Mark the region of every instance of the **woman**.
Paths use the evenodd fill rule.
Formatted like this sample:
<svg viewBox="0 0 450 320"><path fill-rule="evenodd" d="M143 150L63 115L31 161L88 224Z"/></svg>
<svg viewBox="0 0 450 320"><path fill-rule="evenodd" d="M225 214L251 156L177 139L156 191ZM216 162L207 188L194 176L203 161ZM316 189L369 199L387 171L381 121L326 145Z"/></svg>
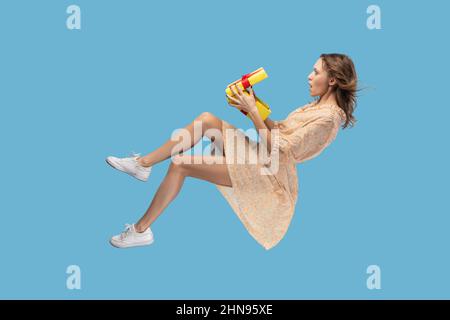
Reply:
<svg viewBox="0 0 450 320"><path fill-rule="evenodd" d="M165 177L146 212L136 224L126 226L125 231L111 238L111 245L122 248L152 244L154 239L150 226L178 194L186 177L192 177L214 183L233 209L251 236L267 250L272 248L284 237L294 213L298 192L298 185L296 165L317 156L334 140L341 125L345 128L357 122L353 115L356 103L357 76L353 62L348 56L341 54L322 54L315 64L312 72L308 77L310 88L310 95L319 99L293 111L283 121L262 120L256 108L254 91L250 87L249 94L244 94L240 88L231 88L235 96L229 97L229 104L248 113L257 130L268 130L272 134L260 135L261 142L252 141L243 133L227 122L207 112L201 114L190 124L184 128L191 138L179 148L184 152L192 147L204 136L208 136L219 149L223 146L223 156L177 155L177 161L172 161ZM180 144L176 141L168 140L163 146L145 156L136 155L128 158L107 157L106 161L112 166L145 182L151 171L152 166L170 157L174 148ZM251 163L243 152L239 152L238 147L225 132L234 131L237 138L245 138L244 143L251 154L259 154L262 146L268 151L269 157L264 159L258 156L256 163ZM274 161L276 155L277 165L275 170L266 167ZM201 123L201 134L195 134L194 126ZM207 135L212 130L219 130L223 135Z"/></svg>

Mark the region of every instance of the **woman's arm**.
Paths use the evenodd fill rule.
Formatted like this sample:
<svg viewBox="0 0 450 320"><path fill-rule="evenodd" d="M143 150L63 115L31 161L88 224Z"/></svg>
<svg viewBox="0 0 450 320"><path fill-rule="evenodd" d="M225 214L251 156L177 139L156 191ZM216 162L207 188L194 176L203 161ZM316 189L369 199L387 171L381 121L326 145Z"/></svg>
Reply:
<svg viewBox="0 0 450 320"><path fill-rule="evenodd" d="M267 117L264 121L265 124L269 130L272 130L274 126L274 121L273 121ZM257 98L256 94L254 94L255 98Z"/></svg>
<svg viewBox="0 0 450 320"><path fill-rule="evenodd" d="M264 121L264 122L270 131L271 130L272 130L274 126L274 121L273 121L267 117Z"/></svg>
<svg viewBox="0 0 450 320"><path fill-rule="evenodd" d="M258 110L256 106L256 101L252 86L249 89L248 95L244 94L241 88L235 85L234 86L230 86L230 90L234 93L234 98L226 95L229 99L229 104L236 107L242 111L246 111L250 118L254 124L262 141L261 143L267 148L268 154L271 154L271 132L266 123L262 120ZM269 119L267 122L273 125L273 121Z"/></svg>
<svg viewBox="0 0 450 320"><path fill-rule="evenodd" d="M266 146L269 156L271 152L271 130L267 124L266 126L266 122L268 119L268 117L264 122L261 118L259 113L257 109L249 113L249 115L257 130L258 134L261 138L263 145ZM269 119L269 123L273 125L273 121Z"/></svg>

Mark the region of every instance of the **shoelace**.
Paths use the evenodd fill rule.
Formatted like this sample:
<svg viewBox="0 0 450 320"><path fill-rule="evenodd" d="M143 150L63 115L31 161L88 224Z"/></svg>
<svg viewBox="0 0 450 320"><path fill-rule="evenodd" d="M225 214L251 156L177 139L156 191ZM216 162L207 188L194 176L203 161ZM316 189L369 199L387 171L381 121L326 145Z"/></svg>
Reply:
<svg viewBox="0 0 450 320"><path fill-rule="evenodd" d="M134 162L137 168L141 167L138 161L137 162L137 157L140 157L141 154L139 153L135 153L137 152L132 151L131 155L129 156L135 160Z"/></svg>
<svg viewBox="0 0 450 320"><path fill-rule="evenodd" d="M125 224L125 230L121 233L120 238L122 240L123 240L131 233L131 229L132 225L130 224Z"/></svg>
<svg viewBox="0 0 450 320"><path fill-rule="evenodd" d="M135 153L137 152L132 151L131 156L133 158L136 160L135 163L136 164L138 168L144 168L145 170L149 170L149 168L145 167L144 167L141 165L140 164L137 160L136 157L140 157L142 155L139 153Z"/></svg>
<svg viewBox="0 0 450 320"><path fill-rule="evenodd" d="M133 157L140 157L141 154L139 153L137 153L133 151L132 150L131 157L135 158Z"/></svg>

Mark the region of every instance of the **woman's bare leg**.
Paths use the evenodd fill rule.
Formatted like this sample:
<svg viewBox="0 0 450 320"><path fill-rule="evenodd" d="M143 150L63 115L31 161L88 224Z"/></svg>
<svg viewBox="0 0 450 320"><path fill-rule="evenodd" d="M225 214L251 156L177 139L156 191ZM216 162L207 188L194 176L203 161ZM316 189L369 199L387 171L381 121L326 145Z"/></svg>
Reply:
<svg viewBox="0 0 450 320"><path fill-rule="evenodd" d="M197 117L194 121L184 128L189 132L191 139L186 143L182 147L182 152L188 150L194 146L205 134L206 130L211 129L216 129L222 131L222 120L219 118L208 112L204 112ZM138 158L138 162L143 166L147 167L152 166L170 157L172 150L181 141L174 141L170 139L160 147L154 151L144 156ZM198 120L201 124L201 134L197 134L197 136L194 136L194 122ZM218 148L222 148L223 143L221 138L212 138L213 142L215 143Z"/></svg>
<svg viewBox="0 0 450 320"><path fill-rule="evenodd" d="M141 219L135 225L136 231L142 232L148 228L157 218L169 204L178 194L183 184L186 177L192 177L220 185L232 187L232 184L229 175L227 165L224 157L182 155L177 157L184 160L182 164L171 163L168 170L167 174L156 193L149 207ZM194 163L199 160L200 158L204 161L201 163ZM216 163L210 164L215 159ZM210 163L204 163L206 159Z"/></svg>

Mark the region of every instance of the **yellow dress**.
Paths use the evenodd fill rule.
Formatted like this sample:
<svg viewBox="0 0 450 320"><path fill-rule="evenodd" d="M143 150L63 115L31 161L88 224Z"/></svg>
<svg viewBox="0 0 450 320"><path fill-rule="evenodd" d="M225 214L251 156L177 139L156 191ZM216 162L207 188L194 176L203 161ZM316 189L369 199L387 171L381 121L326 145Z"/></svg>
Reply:
<svg viewBox="0 0 450 320"><path fill-rule="evenodd" d="M225 157L231 181L232 187L217 185L217 187L252 237L267 250L273 248L283 238L287 231L294 213L298 195L298 180L296 164L313 158L320 154L336 137L339 129L346 116L343 110L335 104L317 105L316 101L293 110L283 121L274 121L274 127L272 131L272 147L279 151L273 152L267 157L258 157L259 144L255 141L248 138L245 133L223 120L222 126ZM231 137L227 133L233 132L235 136ZM244 147L245 153L237 150ZM239 141L244 141L244 146L240 145Z"/></svg>

